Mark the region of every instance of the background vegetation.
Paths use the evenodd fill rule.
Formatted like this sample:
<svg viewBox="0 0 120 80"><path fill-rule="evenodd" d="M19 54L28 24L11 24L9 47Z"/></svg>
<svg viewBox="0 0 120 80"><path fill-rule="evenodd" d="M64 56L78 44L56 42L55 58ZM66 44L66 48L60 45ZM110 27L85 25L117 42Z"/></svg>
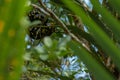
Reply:
<svg viewBox="0 0 120 80"><path fill-rule="evenodd" d="M120 18L120 14L119 7L120 1L106 0L91 0L91 2L88 0L0 0L0 80L120 80L120 49L120 24L119 20Z"/></svg>

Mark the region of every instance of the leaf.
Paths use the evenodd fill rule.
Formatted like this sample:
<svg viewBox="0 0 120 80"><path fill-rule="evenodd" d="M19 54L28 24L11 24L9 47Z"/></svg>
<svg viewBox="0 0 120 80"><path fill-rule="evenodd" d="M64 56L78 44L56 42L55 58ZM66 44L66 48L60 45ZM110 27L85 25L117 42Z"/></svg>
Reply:
<svg viewBox="0 0 120 80"><path fill-rule="evenodd" d="M113 60L116 65L119 69L120 71L120 62L119 64L120 58L120 53L119 55L120 51L112 40L106 35L104 31L102 31L98 25L89 17L87 15L81 8L81 7L77 5L72 1L71 0L69 1L63 1L70 9L80 17L81 17L81 19L85 25L86 24L88 27L88 29L93 38L94 38L95 42L97 42L99 44L103 51L105 51L107 55L109 55ZM110 23L113 25L114 23L114 21ZM109 17L104 17L107 18ZM117 33L119 30L118 28L118 30ZM109 20L111 20L110 18ZM118 23L117 21L116 23Z"/></svg>
<svg viewBox="0 0 120 80"><path fill-rule="evenodd" d="M110 80L114 80L113 76L105 69L103 65L96 60L95 57L91 56L91 53L87 52L83 47L80 47L82 46L77 43L73 41L72 41L68 43L68 46L74 51L72 52L78 56L78 58L79 58L85 63L89 71L90 72L95 76L96 80L105 80L103 79Z"/></svg>

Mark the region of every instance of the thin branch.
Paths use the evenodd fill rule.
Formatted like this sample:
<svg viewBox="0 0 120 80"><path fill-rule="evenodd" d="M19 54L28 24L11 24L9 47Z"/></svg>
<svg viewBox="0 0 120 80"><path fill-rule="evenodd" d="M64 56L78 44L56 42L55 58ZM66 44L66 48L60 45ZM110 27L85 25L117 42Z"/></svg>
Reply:
<svg viewBox="0 0 120 80"><path fill-rule="evenodd" d="M44 9L46 11L50 14L51 18L52 17L64 28L65 32L70 33L70 32L67 28L65 24L55 15L57 14L55 14L42 3L42 0L38 0L41 5Z"/></svg>
<svg viewBox="0 0 120 80"><path fill-rule="evenodd" d="M31 6L33 6L35 8L39 9L40 11L41 12L48 16L50 16L50 14L37 5L35 4L31 4Z"/></svg>

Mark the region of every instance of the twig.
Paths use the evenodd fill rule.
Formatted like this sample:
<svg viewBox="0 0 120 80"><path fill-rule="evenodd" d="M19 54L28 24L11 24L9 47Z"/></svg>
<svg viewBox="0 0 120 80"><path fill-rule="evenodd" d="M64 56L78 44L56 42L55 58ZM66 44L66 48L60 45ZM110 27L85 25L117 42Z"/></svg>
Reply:
<svg viewBox="0 0 120 80"><path fill-rule="evenodd" d="M40 11L41 12L48 16L49 16L51 15L40 7L35 4L31 4L31 6L33 6L35 8L39 9Z"/></svg>
<svg viewBox="0 0 120 80"><path fill-rule="evenodd" d="M43 4L42 0L38 0L40 4L43 8L43 9L49 13L51 17L52 17L62 26L66 33L68 33L72 38L73 39L79 43L82 44L83 48L84 46L89 52L90 50L86 45L82 43L83 42L79 40L75 35L71 33L64 23L55 15L57 14L55 14Z"/></svg>

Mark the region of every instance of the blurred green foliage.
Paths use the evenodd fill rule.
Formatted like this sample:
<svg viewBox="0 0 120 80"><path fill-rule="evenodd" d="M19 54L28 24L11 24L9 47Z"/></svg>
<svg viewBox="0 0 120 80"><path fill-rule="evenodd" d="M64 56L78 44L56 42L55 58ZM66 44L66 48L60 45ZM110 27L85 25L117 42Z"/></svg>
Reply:
<svg viewBox="0 0 120 80"><path fill-rule="evenodd" d="M25 43L24 42L24 36L25 34L23 26L21 23L23 23L22 21L24 10L25 10L25 6L24 6L26 2L26 0L16 0L18 1L14 0L1 0L0 3L0 80L18 80L20 78L21 70L23 62L22 55L23 57Z"/></svg>
<svg viewBox="0 0 120 80"><path fill-rule="evenodd" d="M119 64L120 58L120 36L119 32L120 30L119 25L120 25L119 21L120 17L119 10L119 3L117 1L113 2L112 0L106 0L100 3L99 0L91 0L91 2L87 3L83 0L41 0L46 8L41 5L40 0L0 0L0 58L0 80L114 80L120 78L120 62ZM66 25L65 26L70 32L66 31L62 24ZM75 36L71 38L70 33ZM56 21L55 16L60 20ZM50 10L53 13L49 13ZM37 37L41 37L38 40ZM60 23L60 21L63 22L64 23Z"/></svg>

